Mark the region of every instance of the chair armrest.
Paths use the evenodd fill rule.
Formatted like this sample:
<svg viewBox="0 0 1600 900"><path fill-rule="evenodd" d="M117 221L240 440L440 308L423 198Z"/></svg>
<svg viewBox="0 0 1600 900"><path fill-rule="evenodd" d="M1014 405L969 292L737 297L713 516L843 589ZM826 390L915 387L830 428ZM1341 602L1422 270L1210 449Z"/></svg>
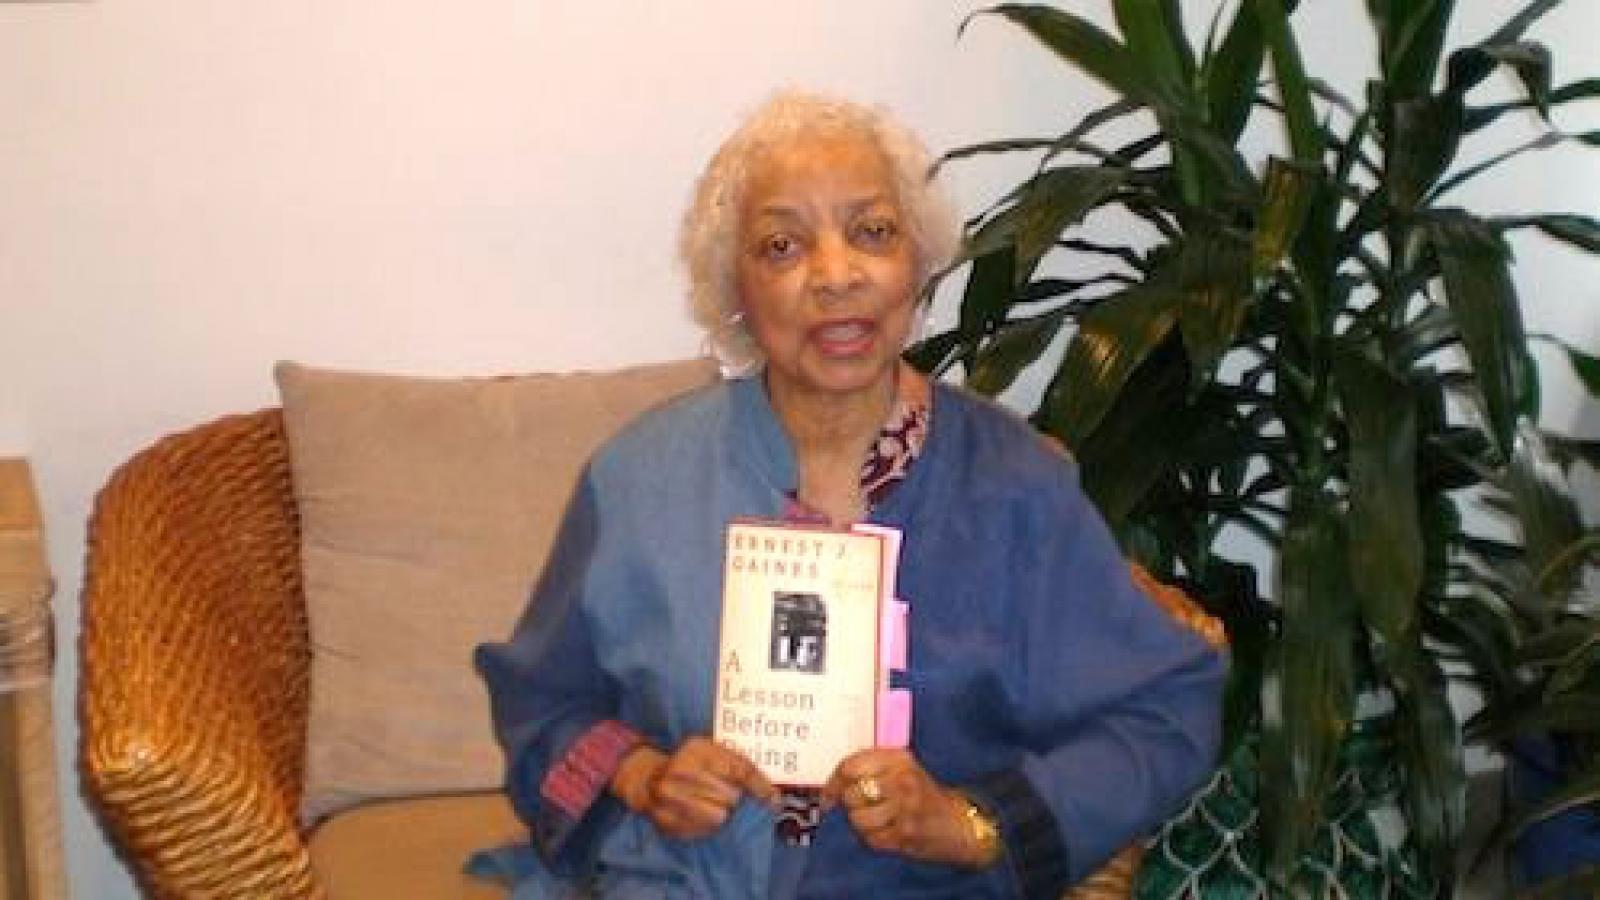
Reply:
<svg viewBox="0 0 1600 900"><path fill-rule="evenodd" d="M1142 843L1136 842L1116 854L1103 866L1083 881L1068 890L1061 900L1128 900L1132 897L1136 876L1145 851Z"/></svg>
<svg viewBox="0 0 1600 900"><path fill-rule="evenodd" d="M147 889L161 897L319 896L297 820L306 727L309 649L299 565L298 525L279 410L226 418L161 440L122 465L100 493L91 522L84 598L80 697L84 775L110 830L123 843Z"/></svg>
<svg viewBox="0 0 1600 900"><path fill-rule="evenodd" d="M1163 609L1181 626L1193 632L1214 650L1225 650L1229 645L1229 639L1222 621L1206 612L1204 608L1181 589L1161 582L1137 563L1129 563L1133 582L1149 599Z"/></svg>

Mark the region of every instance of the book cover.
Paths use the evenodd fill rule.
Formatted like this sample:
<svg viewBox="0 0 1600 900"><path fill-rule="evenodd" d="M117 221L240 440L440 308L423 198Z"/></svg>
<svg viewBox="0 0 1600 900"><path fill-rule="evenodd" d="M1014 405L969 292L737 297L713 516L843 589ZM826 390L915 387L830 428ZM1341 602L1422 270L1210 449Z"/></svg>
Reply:
<svg viewBox="0 0 1600 900"><path fill-rule="evenodd" d="M898 545L880 532L738 521L728 526L724 562L723 603L713 730L713 738L742 752L777 785L821 786L841 758L876 743L878 698L883 685L880 632Z"/></svg>

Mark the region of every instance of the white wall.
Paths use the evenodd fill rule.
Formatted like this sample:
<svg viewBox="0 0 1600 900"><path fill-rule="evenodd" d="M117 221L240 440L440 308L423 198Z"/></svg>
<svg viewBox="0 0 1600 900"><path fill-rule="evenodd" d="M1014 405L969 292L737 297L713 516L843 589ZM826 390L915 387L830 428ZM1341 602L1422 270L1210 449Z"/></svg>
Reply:
<svg viewBox="0 0 1600 900"><path fill-rule="evenodd" d="M757 4L742 0L595 3L513 0L450 4L423 1L83 2L0 4L0 452L31 455L40 479L57 579L62 655L58 690L68 852L75 897L133 897L132 889L84 810L75 781L75 642L85 522L93 495L115 464L158 435L223 413L275 403L268 368L275 358L416 372L495 372L595 367L691 354L700 340L684 318L672 236L694 172L740 113L777 86L794 83L832 89L893 106L937 147L998 136L1057 132L1096 95L1000 22L980 22L957 44L954 27L978 3L907 0ZM1538 321L1559 321L1567 334L1600 335L1595 266L1525 250ZM1600 204L1595 164L1566 158L1520 169L1498 196L1592 209ZM1356 42L1332 8L1356 10L1357 0L1303 3L1308 53L1331 60ZM1600 9L1574 2L1541 29L1574 63L1600 31ZM958 171L960 191L973 209L999 174L993 166ZM1484 21L1521 3L1473 0L1471 20ZM1551 403L1573 417L1580 406L1569 389ZM1212 2L1185 2L1202 29Z"/></svg>

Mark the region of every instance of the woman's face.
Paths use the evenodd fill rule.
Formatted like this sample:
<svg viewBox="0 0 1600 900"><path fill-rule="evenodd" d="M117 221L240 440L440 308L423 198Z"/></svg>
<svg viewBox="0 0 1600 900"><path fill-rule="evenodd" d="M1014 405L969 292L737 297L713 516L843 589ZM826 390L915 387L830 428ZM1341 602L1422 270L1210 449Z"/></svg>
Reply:
<svg viewBox="0 0 1600 900"><path fill-rule="evenodd" d="M914 305L914 257L888 163L872 143L859 137L810 137L784 145L760 158L751 172L740 213L736 281L747 329L766 356L769 387L776 393L844 396L887 388L908 336Z"/></svg>

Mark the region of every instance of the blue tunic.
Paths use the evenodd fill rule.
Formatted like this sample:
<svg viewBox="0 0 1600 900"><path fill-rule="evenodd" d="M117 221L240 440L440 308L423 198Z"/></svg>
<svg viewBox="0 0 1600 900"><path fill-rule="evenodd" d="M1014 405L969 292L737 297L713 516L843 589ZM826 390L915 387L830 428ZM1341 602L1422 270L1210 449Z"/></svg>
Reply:
<svg viewBox="0 0 1600 900"><path fill-rule="evenodd" d="M534 598L509 642L481 646L475 659L490 691L497 734L508 755L507 792L530 829L533 849L516 857L520 897L555 897L582 883L608 897L696 897L1052 898L1178 808L1214 764L1225 658L1138 592L1107 529L1078 486L1075 469L1013 414L953 387L935 384L929 440L905 481L872 513L871 521L904 530L899 592L911 605L908 683L915 705L912 752L938 781L967 790L998 816L1007 853L1000 864L981 874L875 852L859 841L839 810L826 814L809 851L776 846L770 812L747 799L717 834L689 843L667 839L612 799L602 799L576 824L543 802L538 785L573 740L601 719L619 718L665 749L711 731L724 525L736 517L779 518L796 479L795 456L757 378L717 384L645 415L600 450L581 479Z"/></svg>

